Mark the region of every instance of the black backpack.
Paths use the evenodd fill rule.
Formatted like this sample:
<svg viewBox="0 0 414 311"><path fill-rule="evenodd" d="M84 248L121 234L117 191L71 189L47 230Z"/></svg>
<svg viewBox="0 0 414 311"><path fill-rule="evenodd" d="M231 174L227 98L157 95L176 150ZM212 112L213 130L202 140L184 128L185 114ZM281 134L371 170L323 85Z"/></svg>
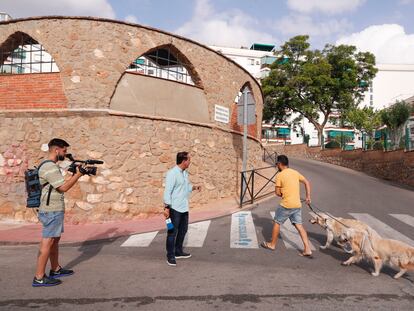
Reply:
<svg viewBox="0 0 414 311"><path fill-rule="evenodd" d="M27 208L38 208L41 202L41 198L42 188L46 186L48 183L42 186L39 179L39 171L42 165L48 162L54 162L51 160L44 160L39 166L32 169L25 170L25 181L27 196ZM47 205L49 205L50 198L52 187L50 184L47 201Z"/></svg>

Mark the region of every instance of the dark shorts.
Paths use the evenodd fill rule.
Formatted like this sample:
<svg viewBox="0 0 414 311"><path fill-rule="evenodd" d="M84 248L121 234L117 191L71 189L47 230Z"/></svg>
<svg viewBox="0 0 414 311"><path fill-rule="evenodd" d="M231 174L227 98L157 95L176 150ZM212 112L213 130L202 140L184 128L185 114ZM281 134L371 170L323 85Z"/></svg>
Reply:
<svg viewBox="0 0 414 311"><path fill-rule="evenodd" d="M62 235L60 234L64 232L64 212L62 211L55 211L49 212L39 211L38 216L39 221L42 223L43 228L42 233L42 237L44 238L48 238L59 237Z"/></svg>
<svg viewBox="0 0 414 311"><path fill-rule="evenodd" d="M276 210L274 220L277 223L281 225L288 219L290 220L292 224L302 224L302 221L301 208L286 208L280 205L276 208Z"/></svg>

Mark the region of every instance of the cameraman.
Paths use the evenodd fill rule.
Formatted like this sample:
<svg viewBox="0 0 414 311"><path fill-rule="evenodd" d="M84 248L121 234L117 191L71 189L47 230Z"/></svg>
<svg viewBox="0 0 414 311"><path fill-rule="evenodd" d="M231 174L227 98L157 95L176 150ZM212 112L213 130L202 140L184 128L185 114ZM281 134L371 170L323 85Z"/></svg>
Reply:
<svg viewBox="0 0 414 311"><path fill-rule="evenodd" d="M32 287L49 286L53 286L61 284L60 277L72 275L75 271L62 268L59 263L59 242L61 234L64 230L64 212L65 208L64 201L64 192L68 191L77 181L82 175L78 168L71 178L65 181L57 162L64 160L69 144L62 139L54 138L48 144L49 150L49 154L47 159L39 170L39 179L43 188L39 210L38 217L43 227L37 263L36 273L32 283ZM48 277L45 273L46 264L50 258L51 269Z"/></svg>

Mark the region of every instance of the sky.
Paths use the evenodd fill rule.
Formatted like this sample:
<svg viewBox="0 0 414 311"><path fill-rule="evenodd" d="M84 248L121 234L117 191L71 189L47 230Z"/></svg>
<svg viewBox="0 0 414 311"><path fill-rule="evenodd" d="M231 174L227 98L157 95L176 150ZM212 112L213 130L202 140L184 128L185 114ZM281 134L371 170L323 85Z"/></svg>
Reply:
<svg viewBox="0 0 414 311"><path fill-rule="evenodd" d="M82 16L104 17L146 25L184 36L208 45L214 45L234 47L249 47L253 43L265 43L279 46L295 35L309 34L312 48L322 49L325 44L352 44L362 51L369 51L375 54L378 63L391 63L414 64L414 20L412 16L414 9L414 0L0 0L0 11L7 12L14 18L51 15Z"/></svg>

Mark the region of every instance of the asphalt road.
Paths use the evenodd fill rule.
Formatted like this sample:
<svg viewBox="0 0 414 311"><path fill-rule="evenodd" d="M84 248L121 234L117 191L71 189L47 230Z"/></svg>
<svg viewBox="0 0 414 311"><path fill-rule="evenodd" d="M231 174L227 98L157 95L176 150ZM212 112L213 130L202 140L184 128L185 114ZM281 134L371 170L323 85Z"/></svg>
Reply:
<svg viewBox="0 0 414 311"><path fill-rule="evenodd" d="M120 247L128 238L123 238L76 246L61 247L61 263L76 270L75 275L64 279L62 285L51 288L31 288L31 282L35 267L37 246L0 246L0 310L27 310L32 309L53 310L137 310L334 310L412 310L414 302L414 270L397 281L392 278L395 270L385 267L379 277L370 276L371 266L365 263L349 267L340 266L340 262L349 256L333 245L329 250L319 250L318 246L325 243L325 234L322 229L308 222L309 215L304 208L305 226L316 249L313 259L301 258L295 248L290 247L283 233L275 252L257 248L231 248L232 216L211 220L202 247L187 248L194 257L178 261L177 267L168 267L165 261L165 231L159 232L147 247ZM390 215L395 214L414 216L414 192L351 170L313 161L293 160L291 166L300 171L311 181L315 206L338 216L351 218L349 213L367 214L375 220L385 224L402 236L414 240L414 231L412 226ZM254 229L258 242L270 238L272 223L270 213L277 204L278 198L271 198L255 206L251 211Z"/></svg>

